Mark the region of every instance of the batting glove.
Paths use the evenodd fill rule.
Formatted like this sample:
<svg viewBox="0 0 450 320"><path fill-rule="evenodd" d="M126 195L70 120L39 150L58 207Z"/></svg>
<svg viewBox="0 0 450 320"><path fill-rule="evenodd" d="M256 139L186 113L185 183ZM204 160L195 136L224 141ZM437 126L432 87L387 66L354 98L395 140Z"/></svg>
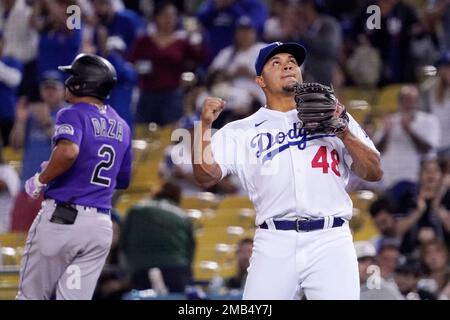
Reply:
<svg viewBox="0 0 450 320"><path fill-rule="evenodd" d="M42 190L46 185L47 184L42 184L39 180L39 173L36 173L33 177L29 178L25 183L25 190L27 194L31 197L35 199L37 199L42 191Z"/></svg>

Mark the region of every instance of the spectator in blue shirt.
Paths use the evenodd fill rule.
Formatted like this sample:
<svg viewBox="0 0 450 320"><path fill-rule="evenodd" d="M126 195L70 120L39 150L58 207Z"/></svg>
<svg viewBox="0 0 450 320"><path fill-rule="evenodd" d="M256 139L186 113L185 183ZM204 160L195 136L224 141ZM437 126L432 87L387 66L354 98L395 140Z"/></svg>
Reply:
<svg viewBox="0 0 450 320"><path fill-rule="evenodd" d="M210 59L214 58L217 53L222 49L232 44L234 40L235 28L236 23L240 17L245 15L250 17L259 35L261 35L268 15L267 9L263 2L259 0L207 0L200 8L197 14L199 20L205 29L211 50L211 54Z"/></svg>
<svg viewBox="0 0 450 320"><path fill-rule="evenodd" d="M35 28L40 32L40 37L37 60L38 66L38 70L37 79L40 79L45 71L52 70L57 70L58 66L70 64L79 52L82 41L82 28L70 30L67 26L67 15L66 11L68 6L77 4L75 0L56 0L54 1L43 1L39 2L41 5L36 6L33 16Z"/></svg>
<svg viewBox="0 0 450 320"><path fill-rule="evenodd" d="M99 24L106 27L110 36L120 36L125 43L127 49L131 48L135 39L144 28L144 21L137 13L131 10L125 9L117 11L114 8L112 0L93 0L94 8Z"/></svg>
<svg viewBox="0 0 450 320"><path fill-rule="evenodd" d="M134 115L132 111L132 96L134 88L137 84L138 80L137 74L133 66L130 62L126 61L124 56L127 48L125 42L118 36L109 36L105 33L101 38L105 38L100 41L99 54L109 60L116 69L118 81L106 102L108 104L114 107L120 116L129 124L130 128L133 128L133 122Z"/></svg>
<svg viewBox="0 0 450 320"><path fill-rule="evenodd" d="M10 56L4 56L3 54L4 40L3 35L0 31L0 98L1 96L0 105L0 137L7 146L9 139L9 135L14 123L15 106L17 101L17 90L20 84L22 77L22 64L14 58Z"/></svg>
<svg viewBox="0 0 450 320"><path fill-rule="evenodd" d="M51 153L51 149L54 124L56 114L61 108L65 106L64 97L64 88L63 79L61 73L55 70L45 72L41 79L39 87L40 95L42 102L27 105L22 103L18 104L14 125L11 135L11 146L16 149L23 149L21 180L21 185L37 171L39 171L41 163L49 159ZM42 199L31 199L23 189L17 196L12 216L12 230L16 231L27 232L40 208Z"/></svg>

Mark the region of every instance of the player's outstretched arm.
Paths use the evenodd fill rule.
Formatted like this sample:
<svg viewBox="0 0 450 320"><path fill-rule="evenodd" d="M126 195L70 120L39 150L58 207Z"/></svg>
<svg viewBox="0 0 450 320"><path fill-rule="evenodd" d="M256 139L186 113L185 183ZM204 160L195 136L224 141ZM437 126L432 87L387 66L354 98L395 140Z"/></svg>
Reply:
<svg viewBox="0 0 450 320"><path fill-rule="evenodd" d="M354 173L359 177L365 180L370 181L378 181L382 179L383 173L381 166L379 155L373 150L365 144L357 137L347 128L343 133L337 135L343 142L353 161L351 168Z"/></svg>
<svg viewBox="0 0 450 320"><path fill-rule="evenodd" d="M194 140L192 154L192 160L194 176L197 183L203 187L207 188L213 186L221 180L222 174L221 168L214 159L211 149L211 128L213 121L215 121L223 109L225 104L225 103L221 98L207 97L203 105L201 121L196 127L194 131Z"/></svg>
<svg viewBox="0 0 450 320"><path fill-rule="evenodd" d="M62 174L68 170L73 164L76 160L79 153L79 149L78 145L68 140L64 139L60 139L55 147L52 152L50 159L46 168L42 172L39 176L39 182L46 184Z"/></svg>

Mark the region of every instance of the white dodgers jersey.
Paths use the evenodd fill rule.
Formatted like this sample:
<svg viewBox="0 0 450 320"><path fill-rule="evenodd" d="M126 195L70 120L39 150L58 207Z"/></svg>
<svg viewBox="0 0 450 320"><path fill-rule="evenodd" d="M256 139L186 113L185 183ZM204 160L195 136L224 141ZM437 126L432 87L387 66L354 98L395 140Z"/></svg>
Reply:
<svg viewBox="0 0 450 320"><path fill-rule="evenodd" d="M259 225L269 218L280 219L294 219L298 217L317 218L329 216L340 217L350 220L352 213L352 202L345 189L349 179L352 159L341 140L334 135L320 134L306 135L298 127L297 110L282 112L261 107L257 112L247 118L229 123L213 135L211 145L214 158L221 168L223 177L229 174L236 174L247 192L256 209L256 224ZM378 153L372 141L353 118L349 115L349 128L351 132L373 150Z"/></svg>

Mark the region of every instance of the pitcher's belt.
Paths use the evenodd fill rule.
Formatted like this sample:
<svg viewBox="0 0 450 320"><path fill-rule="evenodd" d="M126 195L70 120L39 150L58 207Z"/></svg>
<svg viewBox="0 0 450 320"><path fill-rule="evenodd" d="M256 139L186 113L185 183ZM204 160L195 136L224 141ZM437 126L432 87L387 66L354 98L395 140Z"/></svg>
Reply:
<svg viewBox="0 0 450 320"><path fill-rule="evenodd" d="M342 218L338 217L326 217L312 220L308 219L284 220L273 220L273 223L275 230L294 230L298 232L303 231L311 231L323 229L339 227L343 225L347 221ZM263 222L259 227L263 229L271 229L267 223Z"/></svg>

